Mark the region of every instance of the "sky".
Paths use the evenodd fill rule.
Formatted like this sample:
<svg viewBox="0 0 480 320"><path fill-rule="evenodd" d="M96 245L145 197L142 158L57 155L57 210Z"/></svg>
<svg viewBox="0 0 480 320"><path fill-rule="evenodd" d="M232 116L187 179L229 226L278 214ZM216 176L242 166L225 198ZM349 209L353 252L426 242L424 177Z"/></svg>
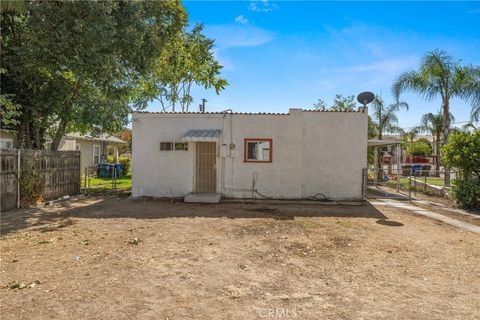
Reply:
<svg viewBox="0 0 480 320"><path fill-rule="evenodd" d="M335 94L356 95L363 91L371 91L381 96L386 103L392 103L391 85L395 78L403 72L418 68L422 55L437 48L447 52L462 63L480 65L480 2L358 2L272 1L256 1L183 1L191 24L204 23L206 36L215 40L214 55L223 66L222 76L228 80L229 86L217 96L213 90L198 88L192 90L193 102L189 110L197 112L201 97L207 99L207 111L219 111L230 109L240 112L288 112L289 108L310 109L319 98L331 105ZM409 110L399 112L399 125L407 129L419 124L421 114L440 111L440 100L426 101L414 93L406 93L400 97L410 105ZM470 119L471 105L454 98L450 103L458 127ZM153 102L149 107L149 111L160 111L160 104Z"/></svg>

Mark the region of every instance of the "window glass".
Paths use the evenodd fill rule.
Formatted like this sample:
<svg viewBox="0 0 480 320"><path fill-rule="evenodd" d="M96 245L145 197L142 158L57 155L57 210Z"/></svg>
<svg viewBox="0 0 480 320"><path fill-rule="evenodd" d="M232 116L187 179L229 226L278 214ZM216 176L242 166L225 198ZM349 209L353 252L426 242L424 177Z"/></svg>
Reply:
<svg viewBox="0 0 480 320"><path fill-rule="evenodd" d="M93 148L93 163L95 164L99 164L100 162L100 146L98 145L94 145Z"/></svg>
<svg viewBox="0 0 480 320"><path fill-rule="evenodd" d="M245 139L246 143L245 144L245 155L246 153L245 161L249 161L254 162L256 161L261 162L272 162L271 156L272 140L268 139L263 140Z"/></svg>
<svg viewBox="0 0 480 320"><path fill-rule="evenodd" d="M185 143L181 142L179 143L175 143L175 150L178 151L188 151L188 143Z"/></svg>
<svg viewBox="0 0 480 320"><path fill-rule="evenodd" d="M8 139L2 138L4 139L0 139L0 149L12 149L13 147L13 141L12 139Z"/></svg>

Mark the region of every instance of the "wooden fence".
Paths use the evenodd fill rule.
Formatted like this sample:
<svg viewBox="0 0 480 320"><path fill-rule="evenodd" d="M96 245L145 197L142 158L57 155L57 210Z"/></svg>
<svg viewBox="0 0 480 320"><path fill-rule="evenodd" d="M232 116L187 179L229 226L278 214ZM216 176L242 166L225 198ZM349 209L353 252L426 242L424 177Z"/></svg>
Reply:
<svg viewBox="0 0 480 320"><path fill-rule="evenodd" d="M0 150L1 168L0 182L1 190L1 211L8 210L18 207L22 197L22 191L21 184L18 183L18 179L23 173L27 175L29 170L34 170L40 174L42 183L41 188L43 200L47 201L56 199L66 195L71 195L80 193L81 178L80 173L80 151L54 151L32 150Z"/></svg>
<svg viewBox="0 0 480 320"><path fill-rule="evenodd" d="M17 207L18 187L17 172L18 174L18 154L17 150L0 150L0 208L2 211L12 209Z"/></svg>

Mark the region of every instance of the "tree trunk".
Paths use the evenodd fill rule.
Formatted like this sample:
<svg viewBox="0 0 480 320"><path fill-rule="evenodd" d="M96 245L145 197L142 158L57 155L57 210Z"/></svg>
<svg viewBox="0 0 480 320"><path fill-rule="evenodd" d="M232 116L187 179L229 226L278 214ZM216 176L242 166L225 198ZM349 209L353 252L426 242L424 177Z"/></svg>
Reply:
<svg viewBox="0 0 480 320"><path fill-rule="evenodd" d="M51 149L53 151L57 151L60 145L60 143L65 133L67 124L65 120L62 119L60 122L52 140Z"/></svg>
<svg viewBox="0 0 480 320"><path fill-rule="evenodd" d="M446 144L448 143L448 139L450 130L450 119L449 104L449 100L448 96L444 98L443 105L444 126L443 132L444 136L444 140L443 143ZM449 169L448 167L444 167L445 172L444 177L444 182L445 186L450 186L450 174Z"/></svg>
<svg viewBox="0 0 480 320"><path fill-rule="evenodd" d="M436 173L435 171L435 176L438 177L441 175L439 174L440 168L440 140L441 132L437 130L436 132L435 143L435 149L436 163L435 167Z"/></svg>
<svg viewBox="0 0 480 320"><path fill-rule="evenodd" d="M375 147L377 150L376 156L377 158L377 174L376 172L377 177L377 181L383 181L384 176L383 173L383 168L382 153L382 149L379 147ZM378 136L378 140L383 140L383 137L382 132L380 129Z"/></svg>

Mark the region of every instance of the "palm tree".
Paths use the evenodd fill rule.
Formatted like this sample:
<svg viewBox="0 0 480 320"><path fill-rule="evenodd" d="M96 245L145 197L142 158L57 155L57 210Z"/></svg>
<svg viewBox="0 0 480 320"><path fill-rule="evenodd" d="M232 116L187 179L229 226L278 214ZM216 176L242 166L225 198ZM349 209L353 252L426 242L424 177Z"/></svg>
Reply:
<svg viewBox="0 0 480 320"><path fill-rule="evenodd" d="M480 116L480 67L471 65L467 66L463 66L444 51L437 49L426 54L422 60L418 71L413 70L401 74L394 82L392 86L392 93L398 100L401 94L405 91L412 91L417 92L428 101L440 96L442 105L442 111L444 119L443 132L443 142L447 144L450 131L450 99L456 97L472 104L472 120L476 117ZM446 171L445 178L445 184L449 186L450 176Z"/></svg>
<svg viewBox="0 0 480 320"><path fill-rule="evenodd" d="M383 100L377 95L372 103L373 115L372 116L376 129L377 135L377 139L382 140L384 133L393 133L400 132L401 129L398 126L398 119L396 114L400 109L404 109L408 110L409 107L407 103L402 101L386 106Z"/></svg>
<svg viewBox="0 0 480 320"><path fill-rule="evenodd" d="M418 134L418 130L415 128L412 129L408 131L401 130L401 134L403 139L405 143L413 143Z"/></svg>
<svg viewBox="0 0 480 320"><path fill-rule="evenodd" d="M398 125L398 120L396 112L403 108L408 109L408 104L405 102L399 102L386 106L383 100L377 95L372 103L372 108L373 112L372 117L372 121L376 134L376 138L379 140L383 140L384 133L393 133L400 132L401 130ZM382 176L381 153L375 148L376 157L375 155L378 166L379 174L379 178L383 177ZM389 165L388 172L391 173L391 165Z"/></svg>
<svg viewBox="0 0 480 320"><path fill-rule="evenodd" d="M424 114L421 118L421 124L415 128L420 132L425 132L430 133L433 137L434 152L436 157L436 175L438 176L440 168L440 145L442 133L444 126L444 119L443 114L440 112L436 114L430 113ZM454 118L452 114L450 114L450 121L453 122Z"/></svg>

